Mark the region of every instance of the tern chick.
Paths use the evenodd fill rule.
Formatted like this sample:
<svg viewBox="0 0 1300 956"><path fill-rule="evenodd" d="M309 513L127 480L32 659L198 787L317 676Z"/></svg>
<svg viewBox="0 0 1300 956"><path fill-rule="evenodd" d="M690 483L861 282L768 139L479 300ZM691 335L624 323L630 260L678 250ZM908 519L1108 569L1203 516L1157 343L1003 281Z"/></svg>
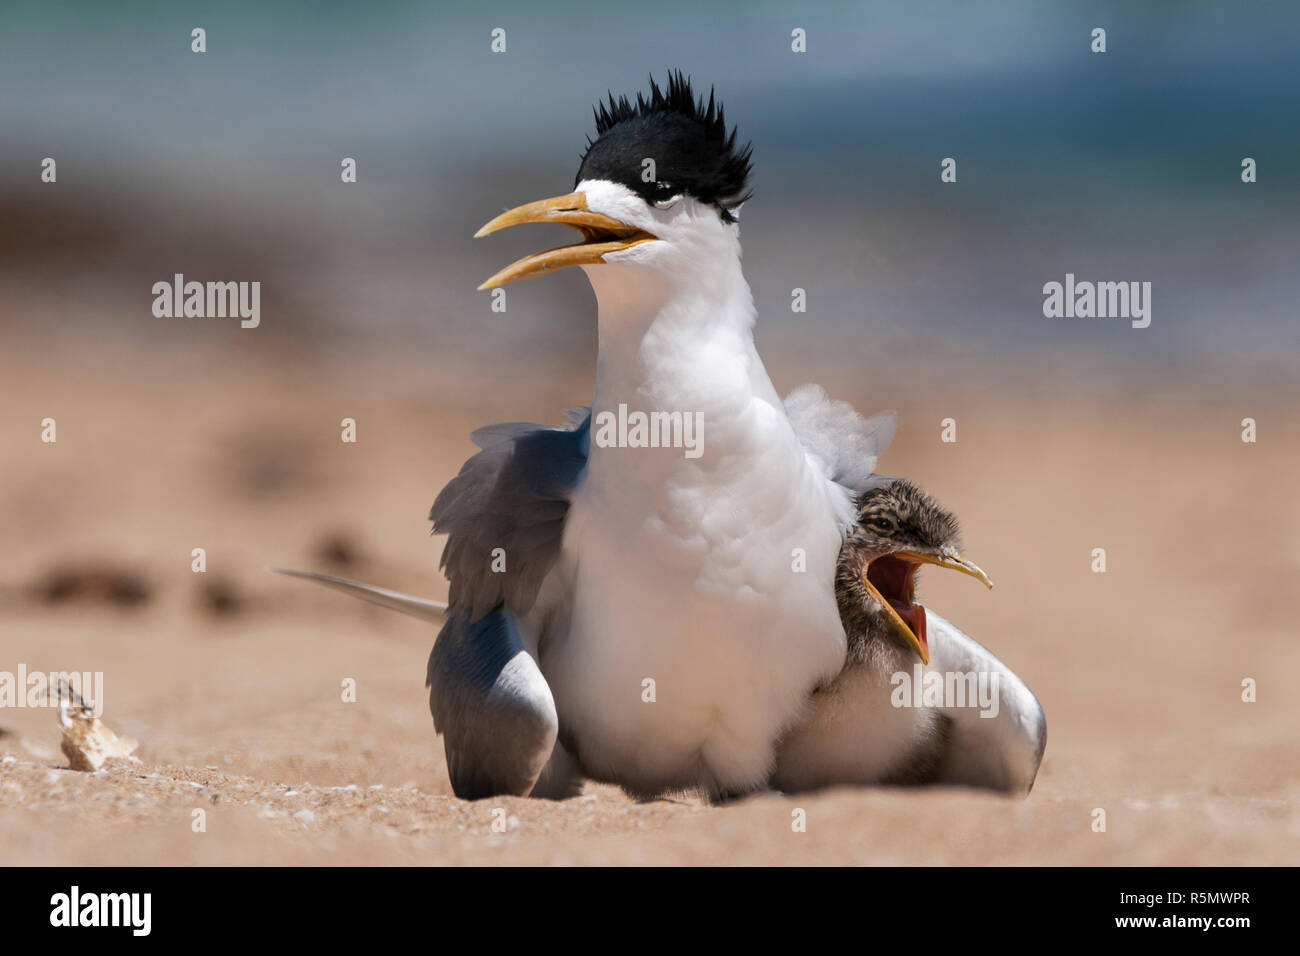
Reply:
<svg viewBox="0 0 1300 956"><path fill-rule="evenodd" d="M902 479L866 492L857 500L857 522L843 543L836 571L836 597L848 641L849 665L862 665L885 652L886 643L914 651L923 663L929 664L925 609L915 602L916 574L921 564L926 563L961 571L993 586L981 568L963 558L958 551L960 533L956 518L912 482Z"/></svg>
<svg viewBox="0 0 1300 956"><path fill-rule="evenodd" d="M897 673L912 675L916 664L930 665L926 609L915 601L917 569L924 563L961 571L993 587L985 572L958 552L959 530L956 518L911 481L900 479L864 492L856 499L857 521L845 538L836 568L836 597L848 644L845 670L813 695L811 718L783 740L772 785L787 792L845 783L923 783L931 779L948 745L948 725L944 715L930 708L894 706L891 697Z"/></svg>

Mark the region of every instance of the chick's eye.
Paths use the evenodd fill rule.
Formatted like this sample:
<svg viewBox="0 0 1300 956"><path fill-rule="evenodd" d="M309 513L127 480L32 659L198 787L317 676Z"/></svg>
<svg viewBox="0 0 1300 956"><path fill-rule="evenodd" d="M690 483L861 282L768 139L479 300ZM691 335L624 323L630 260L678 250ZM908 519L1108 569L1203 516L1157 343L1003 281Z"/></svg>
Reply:
<svg viewBox="0 0 1300 956"><path fill-rule="evenodd" d="M891 519L884 517L876 517L869 520L868 525L872 530L882 533L892 533L895 529L894 523Z"/></svg>

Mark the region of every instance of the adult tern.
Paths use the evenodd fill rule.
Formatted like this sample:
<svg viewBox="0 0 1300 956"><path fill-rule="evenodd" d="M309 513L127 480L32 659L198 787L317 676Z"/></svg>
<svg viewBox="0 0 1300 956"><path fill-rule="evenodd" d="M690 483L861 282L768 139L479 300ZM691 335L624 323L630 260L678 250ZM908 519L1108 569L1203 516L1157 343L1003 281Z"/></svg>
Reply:
<svg viewBox="0 0 1300 956"><path fill-rule="evenodd" d="M893 435L893 413L864 418L816 386L803 386L782 402L753 344L754 304L741 268L738 216L749 193L750 147L740 147L711 91L706 104L679 71L634 100L612 96L595 110L597 138L588 144L570 193L511 208L484 225L479 236L526 223L559 223L578 229L583 241L521 258L482 284L484 289L574 265L584 268L597 297L599 341L594 402L559 429L518 422L487 427L471 436L481 448L439 494L430 514L436 532L449 535L441 560L450 583L448 615L430 654L427 676L435 727L443 736L453 790L466 799L508 794L562 797L577 792L583 777L612 782L641 797L692 788L720 800L763 789L770 781L780 740L808 718L813 689L829 684L846 666L846 641L834 590L842 539L856 524L855 497L873 486L876 460ZM931 654L959 658L978 645L945 622L931 638ZM428 603L335 581L370 600L429 617ZM684 422L697 423L694 443L680 447Z"/></svg>

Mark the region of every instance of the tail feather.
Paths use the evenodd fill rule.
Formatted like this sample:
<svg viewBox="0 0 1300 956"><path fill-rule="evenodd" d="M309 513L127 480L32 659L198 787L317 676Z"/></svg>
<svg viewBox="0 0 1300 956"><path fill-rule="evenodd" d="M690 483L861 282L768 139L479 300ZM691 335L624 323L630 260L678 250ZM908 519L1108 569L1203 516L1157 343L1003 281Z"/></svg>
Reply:
<svg viewBox="0 0 1300 956"><path fill-rule="evenodd" d="M273 572L312 581L337 590L356 598L425 620L441 622L444 618L448 608L447 603L419 597L323 573L283 568L266 568Z"/></svg>

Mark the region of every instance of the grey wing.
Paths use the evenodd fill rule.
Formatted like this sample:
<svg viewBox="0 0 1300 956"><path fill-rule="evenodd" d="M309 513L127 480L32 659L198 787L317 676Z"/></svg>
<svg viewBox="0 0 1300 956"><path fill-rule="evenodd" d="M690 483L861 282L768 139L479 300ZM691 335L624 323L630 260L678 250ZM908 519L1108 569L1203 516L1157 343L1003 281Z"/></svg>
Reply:
<svg viewBox="0 0 1300 956"><path fill-rule="evenodd" d="M975 706L939 708L950 723L947 746L928 782L974 786L1011 793L1027 794L1033 786L1046 744L1046 720L1039 702L1021 679L989 651L945 619L927 608L927 633L931 658L927 669L938 673L989 675L987 686L996 702L996 715L981 716L982 708Z"/></svg>
<svg viewBox="0 0 1300 956"><path fill-rule="evenodd" d="M523 646L514 615L503 607L472 623L465 613L447 619L429 657L427 677L435 729L444 736L446 760L453 789L458 798L473 800L503 794L525 796L532 790L554 747L559 724L551 692L536 663Z"/></svg>
<svg viewBox="0 0 1300 956"><path fill-rule="evenodd" d="M449 603L453 614L466 609L475 621L502 604L521 616L531 609L542 583L558 558L570 497L586 468L590 422L589 413L575 429L560 429L515 423L481 429L474 435L485 447L469 459L439 494L429 514L436 533L449 535L440 563L449 580Z"/></svg>
<svg viewBox="0 0 1300 956"><path fill-rule="evenodd" d="M829 478L856 496L876 484L879 477L874 474L877 461L893 439L898 416L891 410L865 418L846 402L831 400L821 385L805 384L792 391L784 400L786 412L808 456L815 461Z"/></svg>
<svg viewBox="0 0 1300 956"><path fill-rule="evenodd" d="M552 753L558 728L555 706L548 686L520 634L517 617L530 611L559 554L571 495L586 470L590 420L589 413L572 430L513 423L481 430L473 436L482 447L438 495L430 514L436 532L450 535L441 560L449 580L449 616L433 647L428 664L430 706L436 729L443 735L453 790L462 798L529 793Z"/></svg>

